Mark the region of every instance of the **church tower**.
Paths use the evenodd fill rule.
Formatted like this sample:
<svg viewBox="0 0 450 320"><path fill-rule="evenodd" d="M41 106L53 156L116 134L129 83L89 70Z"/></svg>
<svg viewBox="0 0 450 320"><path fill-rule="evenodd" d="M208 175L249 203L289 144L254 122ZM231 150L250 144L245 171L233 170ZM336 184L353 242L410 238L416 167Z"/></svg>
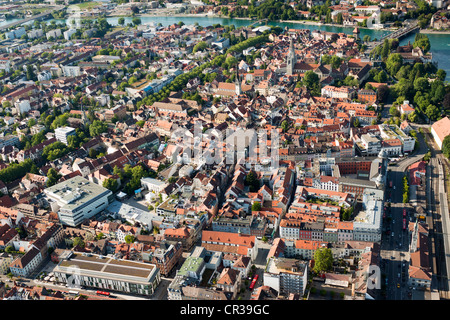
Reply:
<svg viewBox="0 0 450 320"><path fill-rule="evenodd" d="M238 97L241 93L241 83L239 75L239 67L240 66L236 65L236 70L235 87L235 92Z"/></svg>
<svg viewBox="0 0 450 320"><path fill-rule="evenodd" d="M359 27L355 27L353 31L353 35L357 42L358 40L359 42L359 36L360 32L358 28Z"/></svg>
<svg viewBox="0 0 450 320"><path fill-rule="evenodd" d="M294 73L294 67L296 63L296 56L292 38L290 40L289 52L288 50L286 65L286 74L289 75L293 75Z"/></svg>
<svg viewBox="0 0 450 320"><path fill-rule="evenodd" d="M89 123L89 120L86 115L84 108L83 110L83 105L81 102L81 116L82 122L84 127L86 128Z"/></svg>

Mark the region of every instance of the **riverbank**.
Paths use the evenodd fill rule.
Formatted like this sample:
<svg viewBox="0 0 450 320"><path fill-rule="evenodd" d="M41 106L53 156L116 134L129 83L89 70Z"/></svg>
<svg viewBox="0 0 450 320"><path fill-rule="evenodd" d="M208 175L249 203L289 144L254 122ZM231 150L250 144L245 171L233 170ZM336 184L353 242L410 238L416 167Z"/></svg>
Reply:
<svg viewBox="0 0 450 320"><path fill-rule="evenodd" d="M170 18L171 17L189 17L210 18L222 18L222 17L218 15L202 14L172 14L166 15L155 13L154 14L150 13L147 13L143 14L138 14L135 16L140 17L164 17L162 18L166 17ZM111 17L120 17L115 15L114 15L112 16L108 16Z"/></svg>
<svg viewBox="0 0 450 320"><path fill-rule="evenodd" d="M441 31L425 29L422 29L418 32L425 34L437 34L450 35L450 30L445 30Z"/></svg>

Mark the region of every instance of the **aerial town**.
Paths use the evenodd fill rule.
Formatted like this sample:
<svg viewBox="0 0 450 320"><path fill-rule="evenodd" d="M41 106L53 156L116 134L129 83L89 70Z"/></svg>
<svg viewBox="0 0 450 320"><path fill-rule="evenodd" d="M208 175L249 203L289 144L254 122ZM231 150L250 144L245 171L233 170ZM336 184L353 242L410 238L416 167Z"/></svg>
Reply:
<svg viewBox="0 0 450 320"><path fill-rule="evenodd" d="M450 223L448 189L450 185L450 48L434 49L450 42L450 2L441 0L346 0L296 0L288 2L278 0L130 1L123 0L75 1L1 1L0 7L0 300L166 300L263 301L298 300L445 300L450 298Z"/></svg>

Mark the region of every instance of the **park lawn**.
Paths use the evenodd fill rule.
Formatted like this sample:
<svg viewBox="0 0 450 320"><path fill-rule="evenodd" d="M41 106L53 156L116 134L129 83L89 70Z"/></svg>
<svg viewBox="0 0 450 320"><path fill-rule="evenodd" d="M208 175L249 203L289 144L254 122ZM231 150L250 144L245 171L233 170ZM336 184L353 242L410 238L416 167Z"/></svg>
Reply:
<svg viewBox="0 0 450 320"><path fill-rule="evenodd" d="M100 2L92 1L90 2L85 2L77 4L75 5L77 6L82 10L91 10L95 7L102 4Z"/></svg>

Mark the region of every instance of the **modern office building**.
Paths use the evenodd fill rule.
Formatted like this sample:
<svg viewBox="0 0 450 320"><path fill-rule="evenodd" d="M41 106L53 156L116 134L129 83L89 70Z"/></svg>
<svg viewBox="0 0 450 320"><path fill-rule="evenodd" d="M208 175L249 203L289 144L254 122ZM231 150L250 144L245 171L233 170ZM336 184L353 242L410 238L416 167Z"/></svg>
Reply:
<svg viewBox="0 0 450 320"><path fill-rule="evenodd" d="M60 262L53 270L56 281L65 284L69 287L77 288L86 287L99 289L103 291L108 290L133 294L149 296L154 293L161 280L159 269L153 264L135 261L117 259L88 253L78 253L67 250L60 257Z"/></svg>
<svg viewBox="0 0 450 320"><path fill-rule="evenodd" d="M113 193L109 190L98 185L80 176L77 176L70 179L43 190L53 212L57 212L61 223L70 226L74 227L81 224L86 219L88 219L105 209L110 203L114 201Z"/></svg>
<svg viewBox="0 0 450 320"><path fill-rule="evenodd" d="M71 127L61 127L56 129L55 130L55 137L57 140L62 142L67 145L68 143L67 138L71 135L75 135L76 133L75 129Z"/></svg>

